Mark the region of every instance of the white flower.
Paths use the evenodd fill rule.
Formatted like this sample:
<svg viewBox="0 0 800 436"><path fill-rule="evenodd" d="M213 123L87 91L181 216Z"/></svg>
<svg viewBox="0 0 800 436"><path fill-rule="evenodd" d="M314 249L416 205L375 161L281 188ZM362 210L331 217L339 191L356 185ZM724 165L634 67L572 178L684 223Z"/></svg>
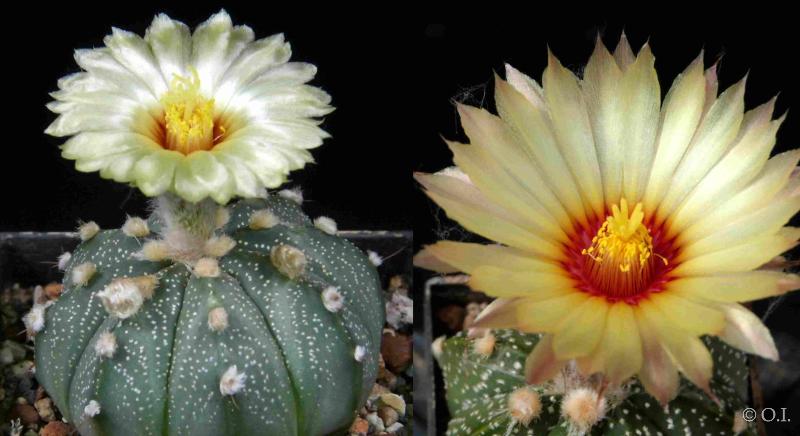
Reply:
<svg viewBox="0 0 800 436"><path fill-rule="evenodd" d="M71 137L63 146L63 157L76 160L76 169L86 172L99 171L102 177L133 184L149 197L172 191L192 203L208 197L224 204L234 196L258 197L265 187L274 188L284 182L289 171L301 168L313 159L307 150L319 146L328 135L318 127L320 117L332 111L329 95L318 88L306 85L317 73L314 65L290 61L291 50L281 34L257 40L249 26L234 26L228 14L221 10L191 32L186 25L163 14L156 16L143 37L117 28L104 39L105 47L76 51L75 58L82 71L62 78L48 108L59 115L45 132L54 136Z"/></svg>
<svg viewBox="0 0 800 436"><path fill-rule="evenodd" d="M244 387L246 378L246 374L238 372L236 365L232 365L225 371L220 380L220 392L224 395L234 395L241 391Z"/></svg>

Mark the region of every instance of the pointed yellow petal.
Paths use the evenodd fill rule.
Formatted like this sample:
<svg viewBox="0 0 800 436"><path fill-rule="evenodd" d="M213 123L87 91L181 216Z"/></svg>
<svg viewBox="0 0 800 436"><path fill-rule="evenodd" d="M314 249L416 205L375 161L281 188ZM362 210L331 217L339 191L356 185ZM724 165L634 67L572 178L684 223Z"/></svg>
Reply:
<svg viewBox="0 0 800 436"><path fill-rule="evenodd" d="M573 73L563 67L553 54L549 52L549 60L543 76L545 98L548 104L556 138L569 167L580 188L585 205L598 216L603 216L604 206L600 170L592 132L585 102L577 80Z"/></svg>
<svg viewBox="0 0 800 436"><path fill-rule="evenodd" d="M645 183L649 175L655 148L655 139L658 129L660 114L660 105L661 93L657 75L654 66L655 59L650 48L646 43L639 53L635 61L625 71L621 82L619 98L623 100L624 110L623 127L626 133L621 136L619 146L623 148L625 158L622 166L623 176L623 192L628 201L633 203L638 202L644 191Z"/></svg>
<svg viewBox="0 0 800 436"><path fill-rule="evenodd" d="M792 290L800 289L800 279L797 275L771 271L750 271L752 272L734 273L711 276L688 277L669 282L669 292L680 296L687 297L701 298L714 301L725 302L743 302L781 295Z"/></svg>
<svg viewBox="0 0 800 436"><path fill-rule="evenodd" d="M706 334L718 334L723 330L725 323L723 314L718 310L714 309L708 305L699 303L693 299L674 295L668 290L665 292L652 294L649 301L663 313L666 318L676 325L687 331L697 335Z"/></svg>
<svg viewBox="0 0 800 436"><path fill-rule="evenodd" d="M544 100L543 91L542 87L533 79L517 70L509 64L505 64L506 79L513 88L528 100L528 102L536 108L542 110L546 109L546 104Z"/></svg>
<svg viewBox="0 0 800 436"><path fill-rule="evenodd" d="M675 79L665 98L661 113L661 128L657 142L655 155L644 198L644 210L652 213L655 209L672 181L672 175L685 151L688 147L698 125L702 114L705 94L705 81L703 75L703 52L688 66L684 72Z"/></svg>
<svg viewBox="0 0 800 436"><path fill-rule="evenodd" d="M524 228L515 216L503 208L486 199L478 189L469 183L452 176L442 175L430 175L417 173L414 177L427 189L426 193L447 212L448 216L457 221L467 229L496 241L553 259L559 259L564 255L559 247Z"/></svg>
<svg viewBox="0 0 800 436"><path fill-rule="evenodd" d="M565 159L560 150L552 130L550 121L545 109L530 104L522 95L501 79L495 78L496 90L495 95L498 112L503 119L518 132L521 141L535 159L546 180L556 199L570 215L582 225L587 224L583 203L574 178ZM549 208L557 219L562 220L560 213L552 204ZM541 199L543 204L551 204L549 196ZM483 162L478 162L478 166L483 166Z"/></svg>
<svg viewBox="0 0 800 436"><path fill-rule="evenodd" d="M553 350L558 358L563 360L575 358L588 354L594 350L601 338L604 332L609 305L603 297L590 297L577 307L561 322L554 335L553 342Z"/></svg>
<svg viewBox="0 0 800 436"><path fill-rule="evenodd" d="M724 306L727 324L725 330L719 337L729 344L743 351L776 361L780 358L768 328L749 310L738 304L729 304Z"/></svg>
<svg viewBox="0 0 800 436"><path fill-rule="evenodd" d="M550 335L544 335L529 356L527 357L525 365L525 375L526 383L536 385L544 383L556 376L563 367L565 362L558 360L552 350L552 339Z"/></svg>
<svg viewBox="0 0 800 436"><path fill-rule="evenodd" d="M576 291L573 291L568 294L543 300L536 298L523 298L518 301L518 330L531 333L549 333L554 331L559 322L565 318L576 307L589 298L588 294Z"/></svg>
<svg viewBox="0 0 800 436"><path fill-rule="evenodd" d="M562 295L568 292L573 292L574 282L562 273L557 273L541 271L514 271L489 265L485 265L474 269L468 285L477 291L481 291L493 296L502 297L522 296L531 297L536 297L541 294L550 297L554 295Z"/></svg>
<svg viewBox="0 0 800 436"><path fill-rule="evenodd" d="M654 396L662 406L666 407L669 402L677 396L679 384L678 372L669 355L662 345L656 333L642 317L641 311L637 310L634 312L642 341L643 363L638 375L639 379L647 392Z"/></svg>
<svg viewBox="0 0 800 436"><path fill-rule="evenodd" d="M482 328L500 329L507 328L515 328L518 324L518 311L516 305L519 299L517 298L497 298L489 304L486 308L482 310L473 323L471 327Z"/></svg>
<svg viewBox="0 0 800 436"><path fill-rule="evenodd" d="M800 228L783 227L775 234L752 238L745 243L688 259L676 267L672 274L679 276L689 276L710 275L729 272L749 271L755 269L795 246L800 238Z"/></svg>
<svg viewBox="0 0 800 436"><path fill-rule="evenodd" d="M413 263L416 267L446 274L458 272L461 270L443 261L427 248L424 248L417 253L413 258Z"/></svg>
<svg viewBox="0 0 800 436"><path fill-rule="evenodd" d="M562 267L557 263L533 257L529 254L516 249L499 245L490 245L449 241L440 241L433 245L426 246L415 258L415 265L419 266L416 259L422 256L426 259L430 258L443 264L450 266L451 271L446 272L461 271L470 274L476 269L482 266L493 266L510 270L538 271L556 273L563 271Z"/></svg>
<svg viewBox="0 0 800 436"><path fill-rule="evenodd" d="M611 384L620 384L638 372L642 364L642 345L632 306L623 302L619 302L610 307L607 317L607 322L602 342L599 346L604 357L604 371Z"/></svg>
<svg viewBox="0 0 800 436"><path fill-rule="evenodd" d="M622 77L622 73L616 61L598 36L594 51L587 64L582 85L596 145L602 177L605 200L607 204L618 204L622 191L622 165L625 160L624 147L620 147L620 138L625 134L624 123L624 103L620 96L620 88Z"/></svg>
<svg viewBox="0 0 800 436"><path fill-rule="evenodd" d="M744 98L745 78L728 89L717 99L703 119L694 137L681 162L675 171L666 194L660 203L657 213L658 221L661 222L667 218L686 196L730 148L739 130L744 114Z"/></svg>

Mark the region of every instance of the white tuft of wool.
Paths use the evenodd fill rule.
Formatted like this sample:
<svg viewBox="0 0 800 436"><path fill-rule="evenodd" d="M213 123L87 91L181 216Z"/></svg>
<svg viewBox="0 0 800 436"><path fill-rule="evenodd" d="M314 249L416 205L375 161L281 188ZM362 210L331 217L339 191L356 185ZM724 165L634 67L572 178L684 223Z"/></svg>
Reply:
<svg viewBox="0 0 800 436"><path fill-rule="evenodd" d="M333 313L339 312L343 308L344 304L344 298L339 289L333 286L327 286L322 292L322 300L325 308L329 311Z"/></svg>
<svg viewBox="0 0 800 436"><path fill-rule="evenodd" d="M122 227L122 230L124 234L130 237L143 237L149 235L150 231L147 221L139 217L131 217L129 216Z"/></svg>
<svg viewBox="0 0 800 436"><path fill-rule="evenodd" d="M112 358L117 349L117 342L114 333L106 331L100 334L94 348L97 356L105 358Z"/></svg>
<svg viewBox="0 0 800 436"><path fill-rule="evenodd" d="M136 280L129 278L118 278L113 280L101 291L96 294L101 300L108 313L120 319L126 319L136 314L141 307L144 301L144 297Z"/></svg>
<svg viewBox="0 0 800 436"><path fill-rule="evenodd" d="M319 216L314 220L314 224L317 228L326 233L331 235L335 235L337 233L338 229L337 223L332 219L328 217L324 216Z"/></svg>
<svg viewBox="0 0 800 436"><path fill-rule="evenodd" d="M32 308L22 319L29 337L33 336L44 328L45 322L45 313L46 305L34 304Z"/></svg>
<svg viewBox="0 0 800 436"><path fill-rule="evenodd" d="M579 387L566 393L561 404L561 413L563 417L567 419L572 429L579 434L584 434L590 430L593 426L604 418L606 410L606 401L604 397L599 396L597 392L592 389L584 387Z"/></svg>
<svg viewBox="0 0 800 436"><path fill-rule="evenodd" d="M220 274L220 270L218 262L215 258L206 257L198 260L194 267L194 272L196 276L203 277L218 277Z"/></svg>
<svg viewBox="0 0 800 436"><path fill-rule="evenodd" d="M273 213L266 209L258 209L260 210L253 211L249 218L249 227L254 230L267 229L271 228L280 223L278 219Z"/></svg>
<svg viewBox="0 0 800 436"><path fill-rule="evenodd" d="M381 266L383 262L383 258L377 253L373 251L367 251L368 256L369 260L373 265L377 267Z"/></svg>
<svg viewBox="0 0 800 436"><path fill-rule="evenodd" d="M84 415L88 417L92 417L97 416L100 412L101 410L100 405L96 400L92 400L85 406L84 411Z"/></svg>
<svg viewBox="0 0 800 436"><path fill-rule="evenodd" d="M303 196L302 191L298 188L293 188L291 189L285 189L278 192L278 195L281 197L292 201L301 206L303 202Z"/></svg>
<svg viewBox="0 0 800 436"><path fill-rule="evenodd" d="M152 298L155 290L158 285L159 279L154 275L146 275L133 278L140 291L144 299L148 299Z"/></svg>
<svg viewBox="0 0 800 436"><path fill-rule="evenodd" d="M137 258L154 262L159 262L168 258L170 254L170 249L168 244L161 240L151 240L144 243L140 252L135 255Z"/></svg>
<svg viewBox="0 0 800 436"><path fill-rule="evenodd" d="M364 361L366 357L367 351L365 347L361 345L359 345L355 347L354 354L354 359L358 362L362 362Z"/></svg>
<svg viewBox="0 0 800 436"><path fill-rule="evenodd" d="M389 325L398 330L402 326L408 324L413 324L413 300L407 296L395 291L389 300L385 303L386 321Z"/></svg>
<svg viewBox="0 0 800 436"><path fill-rule="evenodd" d="M92 221L81 224L77 231L78 235L82 241L86 241L92 239L100 230L100 229L97 223Z"/></svg>
<svg viewBox="0 0 800 436"><path fill-rule="evenodd" d="M531 387L523 386L509 394L507 404L508 411L514 421L526 426L532 421L540 416L542 408L541 398Z"/></svg>
<svg viewBox="0 0 800 436"><path fill-rule="evenodd" d="M282 244L272 247L270 254L270 259L273 265L279 272L291 279L295 279L303 275L307 264L307 260L305 254L297 248L286 244Z"/></svg>
<svg viewBox="0 0 800 436"><path fill-rule="evenodd" d="M84 286L89 283L89 282L96 272L96 267L94 263L89 262L85 262L75 266L72 270L72 283L78 286Z"/></svg>
<svg viewBox="0 0 800 436"><path fill-rule="evenodd" d="M213 257L223 257L236 245L236 241L226 235L221 235L217 236L213 236L206 241L204 245L204 254Z"/></svg>
<svg viewBox="0 0 800 436"><path fill-rule="evenodd" d="M71 253L69 252L65 252L60 255L59 255L57 263L59 270L63 271L66 270L68 264L72 257Z"/></svg>
<svg viewBox="0 0 800 436"><path fill-rule="evenodd" d="M42 305L47 303L48 299L43 287L41 285L37 285L34 289L33 295L33 299L34 305L40 304Z"/></svg>
<svg viewBox="0 0 800 436"><path fill-rule="evenodd" d="M234 395L240 392L244 387L246 378L246 374L238 372L236 365L231 365L225 372L220 379L220 383L219 388L222 395Z"/></svg>
<svg viewBox="0 0 800 436"><path fill-rule="evenodd" d="M209 328L213 331L218 332L225 330L228 326L228 313L224 307L215 307L209 311L208 316L208 324Z"/></svg>
<svg viewBox="0 0 800 436"><path fill-rule="evenodd" d="M473 349L476 354L486 357L489 357L493 353L496 342L496 337L490 332L492 331L487 331L484 335L476 339L473 344Z"/></svg>
<svg viewBox="0 0 800 436"><path fill-rule="evenodd" d="M230 212L226 207L222 206L216 210L215 217L215 228L219 229L225 226L229 222L230 218Z"/></svg>

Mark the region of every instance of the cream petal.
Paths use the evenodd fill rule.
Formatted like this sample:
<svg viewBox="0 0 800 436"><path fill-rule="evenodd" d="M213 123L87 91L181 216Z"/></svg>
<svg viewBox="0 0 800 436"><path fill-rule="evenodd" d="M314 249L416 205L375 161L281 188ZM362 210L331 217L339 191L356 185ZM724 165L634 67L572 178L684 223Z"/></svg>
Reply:
<svg viewBox="0 0 800 436"><path fill-rule="evenodd" d="M775 136L783 118L770 123L774 100L748 113L752 119L744 121L741 136L738 142L710 171L691 192L668 220L668 237L673 237L703 215L706 210L713 209L719 204L725 201L726 193L739 191L756 177L764 166L775 143Z"/></svg>
<svg viewBox="0 0 800 436"><path fill-rule="evenodd" d="M548 210L561 222L567 222L567 214L582 225L588 225L581 197L566 161L559 148L552 130L552 126L545 107L532 105L525 97L508 83L495 76L495 96L497 109L501 117L517 134L522 145L534 159L541 173L546 189L537 189L540 201L548 206Z"/></svg>
<svg viewBox="0 0 800 436"><path fill-rule="evenodd" d="M635 61L625 71L620 84L620 97L623 102L623 128L625 133L618 138L625 157L622 164L623 182L623 193L627 200L633 203L638 202L644 192L645 184L649 175L655 148L655 140L659 125L661 93L657 75L654 66L655 59L648 44L644 44Z"/></svg>
<svg viewBox="0 0 800 436"><path fill-rule="evenodd" d="M585 292L573 291L560 296L544 299L533 297L520 298L517 303L518 319L518 330L530 333L553 333L560 320L562 320L589 297ZM543 293L548 291L546 289L542 289Z"/></svg>
<svg viewBox="0 0 800 436"><path fill-rule="evenodd" d="M271 83L281 78L290 80L280 86L300 84L312 79L317 69L309 64L286 64L291 56L291 49L289 44L285 42L283 34L277 34L256 41L248 45L235 60L224 74L215 93L215 97L222 108L226 107L230 98L240 91L244 86L261 82ZM306 68L283 68L290 65L302 66Z"/></svg>
<svg viewBox="0 0 800 436"><path fill-rule="evenodd" d="M222 204L227 203L233 194L233 180L226 168L216 160L213 153L205 151L196 151L180 161L176 168L174 186L178 195L187 200L193 202L199 201L206 197L210 197Z"/></svg>
<svg viewBox="0 0 800 436"><path fill-rule="evenodd" d="M705 86L705 95L703 113L704 118L717 99L719 83L718 82L718 71L719 59L712 66L707 69L704 74Z"/></svg>
<svg viewBox="0 0 800 436"><path fill-rule="evenodd" d="M70 138L61 146L62 152L62 157L73 160L84 159L92 159L109 155L136 150L155 150L161 147L148 137L131 132L119 131L84 131Z"/></svg>
<svg viewBox="0 0 800 436"><path fill-rule="evenodd" d="M529 103L539 110L546 110L546 102L544 101L543 90L541 86L533 79L517 70L509 64L505 64L505 68L506 78L509 84L518 92L527 99Z"/></svg>
<svg viewBox="0 0 800 436"><path fill-rule="evenodd" d="M647 392L654 396L662 406L666 407L669 402L677 396L679 385L679 376L677 370L671 358L663 346L656 333L643 318L642 312L638 310L634 312L636 318L638 330L642 341L643 362L638 377Z"/></svg>
<svg viewBox="0 0 800 436"><path fill-rule="evenodd" d="M445 274L460 272L458 268L452 266L446 263L439 258L433 255L433 254L430 250L422 249L413 258L413 265L416 267L425 269Z"/></svg>
<svg viewBox="0 0 800 436"><path fill-rule="evenodd" d="M536 385L542 384L555 377L563 367L565 363L564 361L559 361L552 350L552 335L543 335L533 350L526 359L525 366L525 379L527 384Z"/></svg>
<svg viewBox="0 0 800 436"><path fill-rule="evenodd" d="M154 94L152 88L137 75L115 59L111 50L106 47L97 49L80 49L75 51L74 57L78 65L89 73L89 74L77 76L76 80L64 82L59 82L59 88L66 90L103 90L112 91L128 95L135 101L139 101L146 107L159 106L158 100L160 95Z"/></svg>
<svg viewBox="0 0 800 436"><path fill-rule="evenodd" d="M185 157L178 152L169 150L160 150L144 157L137 162L133 170L133 177L138 188L147 196L155 196L160 195L170 189L173 185L175 170L178 163Z"/></svg>
<svg viewBox="0 0 800 436"><path fill-rule="evenodd" d="M786 186L795 167L800 159L800 150L792 150L775 156L767 162L759 177L748 186L729 198L717 207L709 210L693 224L677 236L676 243L683 246L690 241L697 241L715 232L720 228L742 216L750 211L759 209L770 202L780 190Z"/></svg>
<svg viewBox="0 0 800 436"><path fill-rule="evenodd" d="M155 17L145 33L144 40L150 47L159 67L162 75L167 82L171 81L176 75L185 77L189 75L188 65L192 48L191 31L184 23L172 19L165 14L160 14Z"/></svg>
<svg viewBox="0 0 800 436"><path fill-rule="evenodd" d="M605 200L607 204L617 204L621 198L622 192L623 164L626 159L626 148L619 140L626 134L625 125L626 116L624 108L626 104L625 98L621 97L621 89L623 74L614 58L598 36L594 51L589 60L585 70L582 85L597 150L599 164L601 169Z"/></svg>
<svg viewBox="0 0 800 436"><path fill-rule="evenodd" d="M467 229L501 243L514 247L551 259L560 259L563 255L563 251L553 242L522 227L519 218L485 198L477 188L454 177L442 175L427 175L419 173L414 176L426 189L426 193L440 206L447 212L448 216L457 221Z"/></svg>
<svg viewBox="0 0 800 436"><path fill-rule="evenodd" d="M623 30L614 53L614 57L620 69L624 71L632 64L635 62L635 56L630 45L626 35Z"/></svg>
<svg viewBox="0 0 800 436"><path fill-rule="evenodd" d="M521 296L530 297L527 301L555 298L575 292L572 279L561 273L556 273L537 271L515 271L488 265L475 268L470 278L469 285L472 289L483 292L496 297L514 297Z"/></svg>
<svg viewBox="0 0 800 436"><path fill-rule="evenodd" d="M699 298L721 302L745 302L780 295L792 290L800 289L800 276L772 271L749 271L749 272L680 278L669 283L669 292L681 296Z"/></svg>
<svg viewBox="0 0 800 436"><path fill-rule="evenodd" d="M768 262L776 256L795 246L800 236L800 229L796 228L784 227L775 234L759 236L738 245L688 259L676 267L672 274L679 276L688 276L707 275L720 273L746 271L752 270Z"/></svg>
<svg viewBox="0 0 800 436"><path fill-rule="evenodd" d="M558 273L564 270L560 265L554 262L533 257L529 254L513 248L499 245L490 245L449 241L440 241L432 245L426 246L417 256L425 253L424 257L431 256L441 263L449 266L452 271L462 271L469 274L481 266L493 266L510 270L523 271L539 271L551 273Z"/></svg>
<svg viewBox="0 0 800 436"><path fill-rule="evenodd" d="M136 76L147 86L154 96L159 97L168 90L168 83L158 67L158 63L149 46L140 36L134 33L116 28L112 28L112 34L105 37L104 43L109 48L114 59Z"/></svg>
<svg viewBox="0 0 800 436"><path fill-rule="evenodd" d="M643 357L642 346L637 324L634 315L634 310L632 306L624 302L619 302L608 308L607 321L602 341L598 347L604 358L604 372L610 383L615 384L620 384L638 372L642 365Z"/></svg>
<svg viewBox="0 0 800 436"><path fill-rule="evenodd" d="M547 189L546 184L535 163L520 145L517 139L501 119L483 110L463 105L458 105L458 110L461 117L461 123L471 142L470 147L477 147L481 149L485 158L495 160L500 168L506 172L511 179L516 180L523 189L533 193L534 198L545 198L540 195L536 197L536 192ZM522 222L536 229L536 233L561 242L567 241L568 237L552 217L562 210L556 198L550 194L548 189L549 201L540 201L540 207L526 207L526 202L517 202L519 206L512 209L518 211L523 218ZM505 193L499 193L495 198L513 200ZM548 212L553 209L553 213Z"/></svg>
<svg viewBox="0 0 800 436"><path fill-rule="evenodd" d="M479 328L501 329L514 328L518 325L518 312L516 306L518 298L498 298L494 300L484 309L480 313L474 320L472 327Z"/></svg>
<svg viewBox="0 0 800 436"><path fill-rule="evenodd" d="M284 156L274 147L265 147L243 140L238 140L230 139L214 148L216 154L224 153L228 156L227 159L234 159L251 171L261 183L264 186L268 188L275 188L279 186L284 182L289 171L289 164Z"/></svg>
<svg viewBox="0 0 800 436"><path fill-rule="evenodd" d="M730 345L746 352L760 356L775 361L779 360L779 354L768 328L748 309L738 304L729 304L722 307L726 316L726 327L720 338Z"/></svg>
<svg viewBox="0 0 800 436"><path fill-rule="evenodd" d="M230 16L222 10L197 27L192 35L192 46L191 63L197 70L201 83L201 92L207 96L212 96L221 77L248 44L254 40L253 30L246 26L233 26Z"/></svg>
<svg viewBox="0 0 800 436"><path fill-rule="evenodd" d="M712 303L711 305L702 303L693 298L675 295L669 291L669 286L666 292L660 293L655 293L650 296L651 301L664 315L668 319L676 325L681 325L682 329L696 335L709 334L718 334L723 330L725 322L723 314Z"/></svg>
<svg viewBox="0 0 800 436"><path fill-rule="evenodd" d="M549 107L555 134L561 151L566 160L579 187L586 206L598 216L603 216L605 209L603 199L602 182L598 160L586 105L577 80L573 73L563 67L550 51L548 65L543 75L544 93Z"/></svg>
<svg viewBox="0 0 800 436"><path fill-rule="evenodd" d="M700 121L704 104L704 91L705 83L703 73L703 52L675 79L665 98L661 111L660 131L657 142L653 164L643 201L644 210L649 214L655 211L659 202L668 188L673 182L673 174L690 143Z"/></svg>
<svg viewBox="0 0 800 436"><path fill-rule="evenodd" d="M226 167L234 182L236 195L245 198L255 198L261 196L261 186L258 180L251 170L241 162L241 160L235 158L224 152L219 152L214 154L218 161Z"/></svg>
<svg viewBox="0 0 800 436"><path fill-rule="evenodd" d="M656 217L659 223L665 221L684 198L731 147L740 127L743 118L745 78L725 91L716 101L703 119L690 145L672 177L672 181L663 199L659 204Z"/></svg>
<svg viewBox="0 0 800 436"><path fill-rule="evenodd" d="M586 355L593 351L603 336L605 330L608 311L610 305L602 297L592 297L587 299L579 306L575 307L569 315L560 322L554 334L553 341L553 350L558 359L566 360Z"/></svg>

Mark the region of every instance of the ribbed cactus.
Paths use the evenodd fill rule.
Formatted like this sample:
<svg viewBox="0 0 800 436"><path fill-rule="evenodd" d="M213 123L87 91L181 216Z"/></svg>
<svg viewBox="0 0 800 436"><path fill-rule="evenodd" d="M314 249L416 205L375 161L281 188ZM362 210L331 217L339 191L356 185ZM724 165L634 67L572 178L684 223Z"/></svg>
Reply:
<svg viewBox="0 0 800 436"><path fill-rule="evenodd" d="M59 300L45 310L43 327L34 314L27 321L35 336L37 377L67 419L83 434L143 435L156 434L227 435L258 434L281 435L321 435L345 430L367 397L376 376L384 315L379 279L373 264L359 249L335 235L335 224L325 218L312 223L288 195L239 201L225 208L212 203L194 205L175 198L162 198L150 220L129 219L121 230L99 230L91 223L80 228L83 241L70 257L61 258L65 269L64 290Z"/></svg>
<svg viewBox="0 0 800 436"><path fill-rule="evenodd" d="M745 355L714 338L703 339L714 357L714 374L711 384L717 402L688 382L682 383L678 396L665 409L634 380L623 386L607 386L596 378L585 378L568 367L553 382L540 386L526 385L524 379L525 359L539 340L538 335L520 333L513 330L495 330L485 337L470 339L462 333L443 342L438 359L444 373L448 407L452 415L447 435L575 435L582 434L605 435L668 435L711 434L716 435L755 434L755 429L742 419L741 411L746 405L748 375Z"/></svg>

